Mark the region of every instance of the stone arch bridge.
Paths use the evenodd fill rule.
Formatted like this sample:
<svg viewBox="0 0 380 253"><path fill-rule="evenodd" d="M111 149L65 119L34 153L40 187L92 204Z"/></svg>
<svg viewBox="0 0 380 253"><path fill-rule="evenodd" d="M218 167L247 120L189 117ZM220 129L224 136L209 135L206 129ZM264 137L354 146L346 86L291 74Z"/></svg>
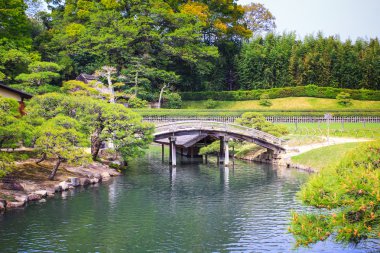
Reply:
<svg viewBox="0 0 380 253"><path fill-rule="evenodd" d="M220 140L220 144L219 159L220 163L229 164L229 153L228 140L240 140L254 143L267 149L265 153L261 155L261 160L272 163L277 163L281 158L281 154L285 152L285 141L279 138L265 132L235 124L211 121L178 121L169 123L157 124L154 135L154 142L162 144L162 156L164 156L164 145L169 145L169 161L174 167L176 164L176 153L180 150L181 154L192 157L196 155L200 147L208 144L215 140Z"/></svg>

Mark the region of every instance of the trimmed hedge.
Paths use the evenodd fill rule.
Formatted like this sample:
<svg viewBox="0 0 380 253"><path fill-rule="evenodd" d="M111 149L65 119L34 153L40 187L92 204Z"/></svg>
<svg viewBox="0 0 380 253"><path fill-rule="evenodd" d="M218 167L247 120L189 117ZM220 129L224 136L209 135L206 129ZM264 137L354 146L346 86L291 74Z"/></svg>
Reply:
<svg viewBox="0 0 380 253"><path fill-rule="evenodd" d="M244 112L252 112L252 110L240 110L202 109L134 109L132 110L138 113L144 117L150 116L165 117L211 117L237 117L241 116ZM323 117L327 111L317 110L310 111L310 110L289 111L283 110L270 110L254 110L254 112L258 112L266 116L302 116L319 117ZM357 116L358 117L380 117L380 110L351 110L329 110L328 112L333 114L334 116L351 117Z"/></svg>
<svg viewBox="0 0 380 253"><path fill-rule="evenodd" d="M234 101L255 100L259 100L262 94L268 94L270 99L292 97L306 97L329 98L335 99L338 94L342 92L350 94L350 98L356 100L365 100L380 101L380 91L363 89L350 89L327 87L321 87L314 85L308 85L306 86L302 86L278 88L267 89L251 90L225 91L184 92L180 93L183 101L195 101L211 99L222 101Z"/></svg>

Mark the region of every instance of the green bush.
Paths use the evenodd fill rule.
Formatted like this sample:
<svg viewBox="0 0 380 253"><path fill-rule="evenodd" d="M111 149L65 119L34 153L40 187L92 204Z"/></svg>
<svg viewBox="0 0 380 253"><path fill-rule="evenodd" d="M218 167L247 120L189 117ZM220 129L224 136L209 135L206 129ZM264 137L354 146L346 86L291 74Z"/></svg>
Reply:
<svg viewBox="0 0 380 253"><path fill-rule="evenodd" d="M49 84L45 84L37 87L33 86L29 86L24 84L10 84L12 85L8 85L12 88L20 90L33 95L43 94L55 92L60 92L61 90L61 88L57 86L54 86Z"/></svg>
<svg viewBox="0 0 380 253"><path fill-rule="evenodd" d="M148 103L146 100L143 100L139 98L135 97L131 97L128 101L128 106L131 108L143 108L147 107Z"/></svg>
<svg viewBox="0 0 380 253"><path fill-rule="evenodd" d="M12 154L4 153L5 152L0 152L0 178L4 177L4 176L12 171L15 167L14 158Z"/></svg>
<svg viewBox="0 0 380 253"><path fill-rule="evenodd" d="M245 112L241 117L236 119L235 122L240 125L256 129L262 131L266 132L275 136L282 136L288 134L289 132L285 126L280 125L276 125L272 123L267 121L263 115L258 113L252 112Z"/></svg>
<svg viewBox="0 0 380 253"><path fill-rule="evenodd" d="M301 189L299 196L305 204L322 209L318 212L306 213L293 213L291 224L289 231L295 236L297 246L302 245L306 245L327 239L330 235L334 235L335 240L347 243L356 243L368 238L380 239L380 195L379 191L380 187L380 141L366 142L347 154L339 163L338 165L325 168L311 178Z"/></svg>
<svg viewBox="0 0 380 253"><path fill-rule="evenodd" d="M260 104L262 106L270 107L272 104L272 103L269 99L269 95L267 93L263 93L260 97L259 105Z"/></svg>
<svg viewBox="0 0 380 253"><path fill-rule="evenodd" d="M212 99L207 99L209 100L206 100L205 104L205 108L209 109L213 109L217 107L218 106L218 102Z"/></svg>
<svg viewBox="0 0 380 253"><path fill-rule="evenodd" d="M338 99L338 104L342 105L343 106L347 106L345 107L352 105L352 100L351 102L350 94L345 92L340 92L336 97L337 101Z"/></svg>
<svg viewBox="0 0 380 253"><path fill-rule="evenodd" d="M173 109L177 109L181 108L182 104L182 100L181 96L177 93L165 93L163 99L164 97L164 101L163 106L165 108Z"/></svg>

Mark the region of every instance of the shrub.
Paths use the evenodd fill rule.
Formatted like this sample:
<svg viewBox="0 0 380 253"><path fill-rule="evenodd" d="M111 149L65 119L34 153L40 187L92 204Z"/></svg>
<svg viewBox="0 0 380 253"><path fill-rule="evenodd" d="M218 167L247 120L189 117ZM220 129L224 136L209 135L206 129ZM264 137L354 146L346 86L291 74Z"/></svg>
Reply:
<svg viewBox="0 0 380 253"><path fill-rule="evenodd" d="M135 97L130 97L132 98L129 98L128 102L128 106L131 108L143 108L147 107L148 103L146 100L143 100L139 98Z"/></svg>
<svg viewBox="0 0 380 253"><path fill-rule="evenodd" d="M318 86L313 84L308 84L310 85L305 86L305 94L309 97L315 97L319 95L320 95L319 92L319 88Z"/></svg>
<svg viewBox="0 0 380 253"><path fill-rule="evenodd" d="M213 109L217 107L218 106L218 102L212 99L208 99L205 103L205 108L209 109Z"/></svg>
<svg viewBox="0 0 380 253"><path fill-rule="evenodd" d="M15 167L14 158L12 154L5 153L1 152L0 155L0 178L4 177L4 176L12 171Z"/></svg>
<svg viewBox="0 0 380 253"><path fill-rule="evenodd" d="M235 122L240 125L256 129L261 131L266 132L275 136L281 136L285 135L289 133L286 127L285 126L277 125L267 121L263 115L258 113L252 112L246 112L239 118L237 118Z"/></svg>
<svg viewBox="0 0 380 253"><path fill-rule="evenodd" d="M338 104L342 105L343 106L348 106L352 105L352 100L351 102L350 94L345 92L340 92L336 97L337 101L338 99Z"/></svg>
<svg viewBox="0 0 380 253"><path fill-rule="evenodd" d="M308 245L315 242L327 239L330 235L334 235L335 240L347 243L350 242L356 243L368 238L380 239L380 224L379 215L380 197L379 193L380 185L379 175L380 163L380 141L375 141L362 144L357 148L349 153L341 160L337 166L329 167L322 170L311 178L301 189L299 196L304 203L323 210L311 213L293 213L291 224L289 231L296 237L297 245ZM330 212L321 211L328 209Z"/></svg>
<svg viewBox="0 0 380 253"><path fill-rule="evenodd" d="M267 93L263 93L260 97L259 105L260 104L262 106L270 107L272 104L272 103L269 99L269 95Z"/></svg>
<svg viewBox="0 0 380 253"><path fill-rule="evenodd" d="M168 93L164 95L164 100L163 107L166 108L173 109L177 109L181 108L182 104L182 100L181 96L177 93Z"/></svg>
<svg viewBox="0 0 380 253"><path fill-rule="evenodd" d="M99 91L92 87L87 84L83 83L82 81L74 80L71 80L63 82L61 89L62 92L67 93L74 95L81 96L85 95L86 96L95 96L99 94Z"/></svg>

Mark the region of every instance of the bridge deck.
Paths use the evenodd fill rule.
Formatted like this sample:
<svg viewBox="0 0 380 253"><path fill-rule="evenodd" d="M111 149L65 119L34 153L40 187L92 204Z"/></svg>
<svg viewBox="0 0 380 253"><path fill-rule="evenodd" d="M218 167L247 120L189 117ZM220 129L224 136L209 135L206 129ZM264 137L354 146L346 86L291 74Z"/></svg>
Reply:
<svg viewBox="0 0 380 253"><path fill-rule="evenodd" d="M178 122L159 124L157 123L155 135L155 141L158 139L167 138L171 135L175 136L182 135L193 135L197 133L197 132L205 134L210 133L218 133L232 136L232 138L235 138L254 142L264 146L270 146L281 150L285 150L284 145L285 141L279 138L267 133L260 131L256 129L250 128L235 124L226 123L210 121L182 121Z"/></svg>

